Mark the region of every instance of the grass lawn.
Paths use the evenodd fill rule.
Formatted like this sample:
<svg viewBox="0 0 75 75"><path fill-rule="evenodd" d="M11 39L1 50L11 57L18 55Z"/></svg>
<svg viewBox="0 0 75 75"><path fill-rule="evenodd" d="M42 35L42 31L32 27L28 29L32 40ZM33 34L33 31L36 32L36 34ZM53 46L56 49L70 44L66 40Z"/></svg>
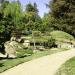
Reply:
<svg viewBox="0 0 75 75"><path fill-rule="evenodd" d="M61 31L53 31L50 33L52 37L58 40L60 39L63 40L65 39L70 40L74 40L74 37L71 35L65 32Z"/></svg>
<svg viewBox="0 0 75 75"><path fill-rule="evenodd" d="M55 75L75 75L75 57L74 57L69 60L64 64L62 66Z"/></svg>
<svg viewBox="0 0 75 75"><path fill-rule="evenodd" d="M11 59L4 59L0 60L0 73L8 69L18 65L25 62L38 58L44 56L52 54L58 52L63 51L68 49L54 49L50 50L51 49L44 51L39 51L35 53L30 56L21 58Z"/></svg>

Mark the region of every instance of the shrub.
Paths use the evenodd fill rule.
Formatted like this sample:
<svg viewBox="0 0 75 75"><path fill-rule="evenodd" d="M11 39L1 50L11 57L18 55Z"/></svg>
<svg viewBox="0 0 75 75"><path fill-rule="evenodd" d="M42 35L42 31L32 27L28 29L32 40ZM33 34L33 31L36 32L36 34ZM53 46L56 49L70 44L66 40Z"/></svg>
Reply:
<svg viewBox="0 0 75 75"><path fill-rule="evenodd" d="M51 47L49 48L54 47L55 47L56 43L55 45L55 39L54 39L51 37L48 41L48 47Z"/></svg>
<svg viewBox="0 0 75 75"><path fill-rule="evenodd" d="M41 36L41 32L39 31L34 31L33 34L35 37L40 37Z"/></svg>
<svg viewBox="0 0 75 75"><path fill-rule="evenodd" d="M31 31L26 30L22 31L23 36L24 35L28 35L32 34L32 31L30 30Z"/></svg>
<svg viewBox="0 0 75 75"><path fill-rule="evenodd" d="M56 47L55 39L51 37L50 37L47 42L44 42L44 46L49 48L54 47Z"/></svg>

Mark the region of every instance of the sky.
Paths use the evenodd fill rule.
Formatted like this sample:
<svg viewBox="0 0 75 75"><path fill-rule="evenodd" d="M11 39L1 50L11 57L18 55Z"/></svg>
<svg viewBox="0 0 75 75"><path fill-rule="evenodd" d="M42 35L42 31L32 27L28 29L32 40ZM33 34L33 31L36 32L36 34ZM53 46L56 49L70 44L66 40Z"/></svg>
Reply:
<svg viewBox="0 0 75 75"><path fill-rule="evenodd" d="M33 3L36 2L37 3L38 11L39 9L39 14L42 18L45 12L46 14L49 10L46 6L46 4L48 4L50 0L20 0L21 3L23 7L24 8L26 4L30 3L29 2Z"/></svg>

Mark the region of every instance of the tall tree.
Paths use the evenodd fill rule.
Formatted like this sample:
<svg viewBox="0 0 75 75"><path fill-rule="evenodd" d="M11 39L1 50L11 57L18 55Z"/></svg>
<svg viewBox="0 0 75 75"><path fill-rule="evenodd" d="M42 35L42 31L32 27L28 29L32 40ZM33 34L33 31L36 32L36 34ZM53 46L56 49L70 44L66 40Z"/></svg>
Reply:
<svg viewBox="0 0 75 75"><path fill-rule="evenodd" d="M9 1L5 1L3 0L1 1L0 10L0 51L4 53L4 49L3 51L4 47L4 43L7 39L8 41L10 37L8 32L6 30L7 26L7 22L5 17L4 16L4 10L9 3Z"/></svg>
<svg viewBox="0 0 75 75"><path fill-rule="evenodd" d="M70 33L75 36L75 1L73 0L51 0L53 1L48 4L50 5L48 5L51 10L51 12L53 16L55 19L56 25L57 23L57 28Z"/></svg>
<svg viewBox="0 0 75 75"><path fill-rule="evenodd" d="M28 30L37 30L41 27L38 26L40 26L42 21L41 20L40 16L38 14L37 4L35 3L33 4L29 3L26 5L26 9L24 13L24 17L25 21L24 19L25 23L25 28L26 26ZM31 24L30 25L30 23L31 23Z"/></svg>
<svg viewBox="0 0 75 75"><path fill-rule="evenodd" d="M12 19L13 26L16 28L21 26L19 26L21 15L21 5L17 2L13 2L9 4L8 5L4 10L4 16L6 17L10 16Z"/></svg>
<svg viewBox="0 0 75 75"><path fill-rule="evenodd" d="M0 0L0 3L3 3L4 1L5 0Z"/></svg>
<svg viewBox="0 0 75 75"><path fill-rule="evenodd" d="M36 13L37 15L38 13L37 4L35 2L34 5L34 10Z"/></svg>
<svg viewBox="0 0 75 75"><path fill-rule="evenodd" d="M0 27L3 29L0 29L0 33L1 32L5 30L5 21L4 14L4 10L9 3L9 1L4 1L1 3L0 10Z"/></svg>
<svg viewBox="0 0 75 75"><path fill-rule="evenodd" d="M54 22L53 23L54 18L53 18L51 13L45 13L43 18L42 19L43 23L42 28L43 31L52 31L54 28L53 24Z"/></svg>

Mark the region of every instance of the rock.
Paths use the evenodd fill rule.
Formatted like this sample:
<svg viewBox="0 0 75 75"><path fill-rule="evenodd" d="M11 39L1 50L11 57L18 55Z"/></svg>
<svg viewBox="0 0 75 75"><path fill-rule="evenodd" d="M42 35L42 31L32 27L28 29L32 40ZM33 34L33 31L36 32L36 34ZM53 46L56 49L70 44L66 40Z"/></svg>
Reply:
<svg viewBox="0 0 75 75"><path fill-rule="evenodd" d="M16 53L17 43L14 41L9 41L4 44L5 48L5 51L8 57L11 58L15 58L16 57Z"/></svg>
<svg viewBox="0 0 75 75"><path fill-rule="evenodd" d="M39 49L40 51L44 51L46 49L44 47L40 47Z"/></svg>
<svg viewBox="0 0 75 75"><path fill-rule="evenodd" d="M7 57L6 56L6 53L5 55L1 53L0 52L0 57L3 58Z"/></svg>
<svg viewBox="0 0 75 75"><path fill-rule="evenodd" d="M24 40L23 46L28 47L30 46L30 41L28 40Z"/></svg>
<svg viewBox="0 0 75 75"><path fill-rule="evenodd" d="M11 37L10 41L15 41L16 39L16 37Z"/></svg>

